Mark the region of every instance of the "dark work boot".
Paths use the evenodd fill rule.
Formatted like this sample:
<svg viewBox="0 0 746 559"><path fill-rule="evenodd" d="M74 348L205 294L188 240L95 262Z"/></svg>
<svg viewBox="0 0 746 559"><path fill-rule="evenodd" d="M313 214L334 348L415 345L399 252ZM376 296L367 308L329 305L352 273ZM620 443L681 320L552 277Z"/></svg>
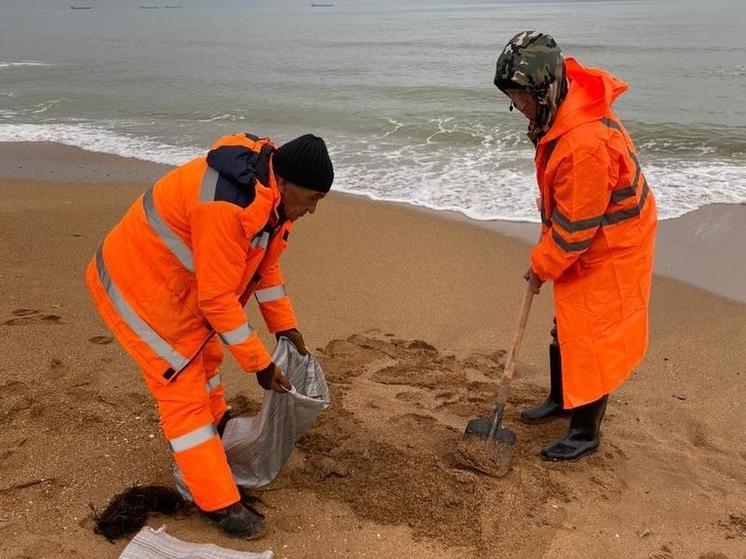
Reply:
<svg viewBox="0 0 746 559"><path fill-rule="evenodd" d="M606 410L608 395L598 400L573 409L568 433L563 437L545 447L540 454L542 459L553 461L575 460L596 450L600 442L600 427Z"/></svg>
<svg viewBox="0 0 746 559"><path fill-rule="evenodd" d="M230 536L236 537L248 540L253 540L262 537L266 532L266 528L262 517L248 509L240 501L225 508L210 512L200 511L209 521L215 524Z"/></svg>
<svg viewBox="0 0 746 559"><path fill-rule="evenodd" d="M550 391L546 400L541 404L522 410L520 414L520 419L526 423L542 423L557 417L569 415L569 410L564 410L562 406L563 402L562 377L562 369L559 343L556 337L556 327L552 332L554 339L549 345L550 367Z"/></svg>

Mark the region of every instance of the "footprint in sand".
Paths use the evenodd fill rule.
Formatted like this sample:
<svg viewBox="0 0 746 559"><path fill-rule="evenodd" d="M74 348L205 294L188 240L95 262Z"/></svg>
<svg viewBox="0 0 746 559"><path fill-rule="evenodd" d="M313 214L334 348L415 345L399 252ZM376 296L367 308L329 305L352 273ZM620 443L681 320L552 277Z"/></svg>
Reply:
<svg viewBox="0 0 746 559"><path fill-rule="evenodd" d="M742 514L730 513L727 521L721 521L717 524L725 531L725 538L727 539L746 538L746 514Z"/></svg>
<svg viewBox="0 0 746 559"><path fill-rule="evenodd" d="M409 402L413 402L418 403L422 398L422 394L412 391L403 391L405 392L400 392L395 395L395 398L400 401Z"/></svg>
<svg viewBox="0 0 746 559"><path fill-rule="evenodd" d="M53 358L50 362L50 369L54 371L59 371L66 368L66 366L63 361L57 358Z"/></svg>
<svg viewBox="0 0 746 559"><path fill-rule="evenodd" d="M25 325L27 324L41 322L49 324L64 324L61 316L53 314L41 314L41 311L32 309L17 309L12 312L13 315L17 317L3 322L4 325L13 326Z"/></svg>
<svg viewBox="0 0 746 559"><path fill-rule="evenodd" d="M88 341L93 344L100 345L105 345L109 344L113 342L113 338L109 336L96 336L89 338Z"/></svg>
<svg viewBox="0 0 746 559"><path fill-rule="evenodd" d="M664 544L658 551L650 555L648 559L673 559L674 556L670 547L668 544Z"/></svg>
<svg viewBox="0 0 746 559"><path fill-rule="evenodd" d="M25 317L33 315L38 314L40 311L32 309L17 309L11 313L15 316L21 317Z"/></svg>

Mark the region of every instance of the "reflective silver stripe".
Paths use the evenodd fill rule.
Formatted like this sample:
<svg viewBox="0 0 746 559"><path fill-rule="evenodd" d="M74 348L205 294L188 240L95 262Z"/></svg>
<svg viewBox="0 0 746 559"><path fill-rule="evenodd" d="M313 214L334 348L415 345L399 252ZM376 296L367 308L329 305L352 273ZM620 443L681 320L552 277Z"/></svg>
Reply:
<svg viewBox="0 0 746 559"><path fill-rule="evenodd" d="M637 205L631 208L611 213L605 215L602 221L602 225L611 225L630 218L638 216L644 206L650 190L646 180L644 184L640 200Z"/></svg>
<svg viewBox="0 0 746 559"><path fill-rule="evenodd" d="M112 303L126 324L159 356L169 363L174 370L179 371L188 364L189 360L173 348L162 338L144 321L135 313L112 280L104 264L102 251L100 247L96 254L96 261L99 277Z"/></svg>
<svg viewBox="0 0 746 559"><path fill-rule="evenodd" d="M260 248L265 249L268 245L270 235L268 231L264 231L254 236L251 242L251 247L254 249Z"/></svg>
<svg viewBox="0 0 746 559"><path fill-rule="evenodd" d="M611 202L617 203L622 201L635 195L636 190L634 186L630 186L628 187L622 188L612 191L611 198Z"/></svg>
<svg viewBox="0 0 746 559"><path fill-rule="evenodd" d="M219 336L223 342L232 345L236 345L241 343L250 337L253 332L253 329L246 322L240 326L228 332L218 333Z"/></svg>
<svg viewBox="0 0 746 559"><path fill-rule="evenodd" d="M646 180L643 176L644 183L640 201L636 207L609 213L598 217L575 221L570 220L555 208L552 217L553 221L558 223L566 230L570 232L575 232L594 228L600 225L607 225L616 223L624 219L639 215L640 211L644 204L649 192L649 187ZM633 197L636 193L636 186L641 174L641 169L638 161L634 154L630 153L631 158L636 162L636 173L633 186L626 187L612 192L611 197L611 201L615 203Z"/></svg>
<svg viewBox="0 0 746 559"><path fill-rule="evenodd" d="M650 192L649 185L645 179L640 200L637 205L631 208L607 214L602 217L600 225L604 226L618 223L622 221L639 215L644 207ZM590 247L594 238L576 242L568 242L554 229L552 229L552 237L556 244L567 252L581 251Z"/></svg>
<svg viewBox="0 0 746 559"><path fill-rule="evenodd" d="M612 192L611 201L617 203L635 195L636 190L641 173L641 169L637 155L630 150L629 153L630 158L634 161L636 168L635 176L630 186L618 189ZM604 117L598 120L606 126L621 132L623 130L621 125L615 121L607 117Z"/></svg>
<svg viewBox="0 0 746 559"><path fill-rule="evenodd" d="M169 441L172 453L183 452L198 446L208 441L212 438L217 436L217 430L214 424L210 423Z"/></svg>
<svg viewBox="0 0 746 559"><path fill-rule="evenodd" d="M276 286L255 291L255 297L259 303L264 303L276 300L285 297L287 293L284 283Z"/></svg>
<svg viewBox="0 0 746 559"><path fill-rule="evenodd" d="M637 186L642 175L643 183L642 190L639 202L634 207L614 212L607 213L601 216L574 221L566 217L556 208L552 215L552 222L559 224L562 228L572 233L580 231L593 229L599 226L613 225L627 219L640 215L650 191L648 184L642 173L637 155L630 150L629 157L634 161L636 168L632 185L614 190L611 194L611 202L616 203L634 197L637 191ZM575 242L569 242L553 228L552 237L555 243L567 252L573 252L585 250L591 246L594 238ZM598 120L608 127L619 131L623 130L620 124L607 117Z"/></svg>
<svg viewBox="0 0 746 559"><path fill-rule="evenodd" d="M644 207L646 201L650 191L650 189L646 179L644 179L643 191L641 197L641 199L639 205L641 209Z"/></svg>
<svg viewBox="0 0 746 559"><path fill-rule="evenodd" d="M622 210L608 214L604 217L603 221L603 225L612 225L624 220L634 217L638 216L641 210L640 206L635 206L628 209Z"/></svg>
<svg viewBox="0 0 746 559"><path fill-rule="evenodd" d="M555 229L552 229L552 237L556 244L562 248L566 252L573 252L585 250L591 246L593 238L584 241L574 242L569 242L564 239Z"/></svg>
<svg viewBox="0 0 746 559"><path fill-rule="evenodd" d="M188 271L194 272L194 266L191 251L164 221L158 213L154 205L152 188L143 195L143 207L149 224L155 232L181 263Z"/></svg>
<svg viewBox="0 0 746 559"><path fill-rule="evenodd" d="M222 383L221 375L217 374L208 380L206 384L206 390L208 393L219 387Z"/></svg>
<svg viewBox="0 0 746 559"><path fill-rule="evenodd" d="M200 193L200 202L210 202L215 200L216 187L219 175L214 169L208 166L203 175Z"/></svg>
<svg viewBox="0 0 746 559"><path fill-rule="evenodd" d="M610 128L615 129L621 131L622 127L615 121L607 117L600 118L600 122Z"/></svg>
<svg viewBox="0 0 746 559"><path fill-rule="evenodd" d="M629 151L629 155L631 159L635 162L636 170L634 179L630 186L637 188L639 179L642 171L637 156L633 152Z"/></svg>
<svg viewBox="0 0 746 559"><path fill-rule="evenodd" d="M555 207L552 217L553 222L559 223L564 229L570 232L575 232L598 227L601 224L603 216L595 217L576 221L572 221L562 214Z"/></svg>

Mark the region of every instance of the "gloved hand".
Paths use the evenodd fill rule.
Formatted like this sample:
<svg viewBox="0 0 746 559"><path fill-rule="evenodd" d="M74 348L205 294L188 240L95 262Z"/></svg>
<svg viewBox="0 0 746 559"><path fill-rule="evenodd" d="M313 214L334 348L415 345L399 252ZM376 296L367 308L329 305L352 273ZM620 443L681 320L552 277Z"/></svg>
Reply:
<svg viewBox="0 0 746 559"><path fill-rule="evenodd" d="M303 355L307 355L308 353L304 340L300 332L296 329L290 329L275 333L276 338L278 339L283 336L288 338L295 346L299 353Z"/></svg>
<svg viewBox="0 0 746 559"><path fill-rule="evenodd" d="M276 366L274 362L273 362L264 369L256 373L256 378L259 385L265 390L271 390L275 392L282 393L290 391L292 387L280 368Z"/></svg>

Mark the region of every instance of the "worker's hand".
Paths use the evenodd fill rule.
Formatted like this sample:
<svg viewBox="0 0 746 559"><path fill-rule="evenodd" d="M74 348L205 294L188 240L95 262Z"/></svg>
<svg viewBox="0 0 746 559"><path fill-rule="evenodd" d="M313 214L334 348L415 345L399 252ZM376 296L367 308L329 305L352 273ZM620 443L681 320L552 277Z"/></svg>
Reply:
<svg viewBox="0 0 746 559"><path fill-rule="evenodd" d="M275 392L282 393L290 391L292 387L280 368L276 366L273 361L269 366L255 374L258 384L265 390L271 390Z"/></svg>
<svg viewBox="0 0 746 559"><path fill-rule="evenodd" d="M523 277L529 284L531 288L533 293L536 295L540 293L541 287L544 281L540 279L538 275L534 272L532 268L530 268L524 273Z"/></svg>
<svg viewBox="0 0 746 559"><path fill-rule="evenodd" d="M304 340L301 334L298 330L293 328L293 329L286 330L278 332L275 335L278 341L280 337L287 337L295 346L299 353L303 355L307 355L308 353Z"/></svg>

